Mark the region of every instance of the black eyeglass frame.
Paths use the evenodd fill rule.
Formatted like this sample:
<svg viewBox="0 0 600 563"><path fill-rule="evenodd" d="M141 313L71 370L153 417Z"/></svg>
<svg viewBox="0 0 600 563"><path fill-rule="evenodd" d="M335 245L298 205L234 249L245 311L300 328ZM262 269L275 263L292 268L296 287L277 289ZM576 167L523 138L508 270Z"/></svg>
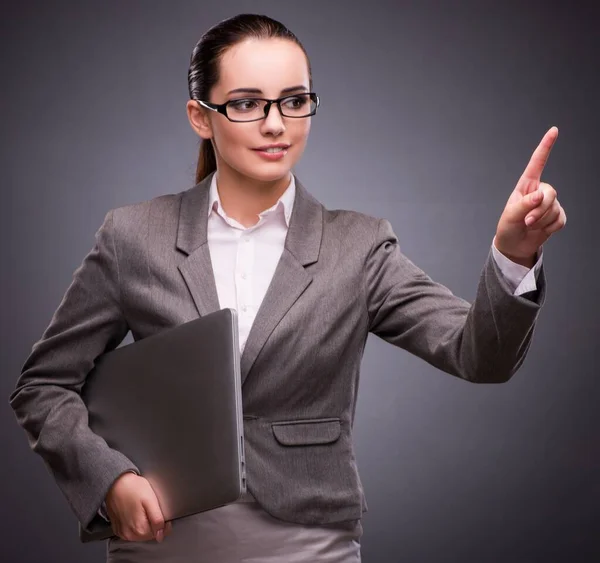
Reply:
<svg viewBox="0 0 600 563"><path fill-rule="evenodd" d="M217 104L200 100L194 97L194 100L207 109L220 113L232 122L251 122L266 119L270 110L272 104L276 103L281 116L296 119L301 119L315 115L320 103L320 97L314 92L301 92L297 94L288 95L275 99L271 99L255 97L246 97L233 99L221 104ZM250 100L263 101L267 102L264 108L264 116L255 119L247 120L239 120L230 118L227 114L227 105L233 102L238 102L243 100ZM281 107L281 103L285 100L294 98L300 96L309 96L312 101L316 104L314 110L308 114L303 116L290 116L284 114Z"/></svg>

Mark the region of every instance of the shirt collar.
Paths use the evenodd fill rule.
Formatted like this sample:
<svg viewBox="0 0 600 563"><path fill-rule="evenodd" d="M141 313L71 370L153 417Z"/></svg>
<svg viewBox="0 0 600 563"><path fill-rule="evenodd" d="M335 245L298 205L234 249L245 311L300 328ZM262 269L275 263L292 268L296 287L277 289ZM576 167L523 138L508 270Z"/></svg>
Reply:
<svg viewBox="0 0 600 563"><path fill-rule="evenodd" d="M288 186L282 195L274 205L260 213L259 217L276 210L282 209L287 226L289 227L290 220L295 197L296 186L294 174L290 174L291 180ZM217 187L217 171L212 176L210 187L208 212L209 216L213 209L222 215L226 215L222 207Z"/></svg>

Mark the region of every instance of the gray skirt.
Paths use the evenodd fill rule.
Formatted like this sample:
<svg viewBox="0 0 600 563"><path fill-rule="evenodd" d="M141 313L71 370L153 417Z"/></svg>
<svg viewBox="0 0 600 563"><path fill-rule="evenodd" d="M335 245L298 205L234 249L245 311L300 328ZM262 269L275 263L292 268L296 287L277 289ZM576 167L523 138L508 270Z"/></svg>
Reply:
<svg viewBox="0 0 600 563"><path fill-rule="evenodd" d="M302 563L360 563L360 541L362 534L362 526L360 520L349 522L313 526L290 523L275 518L262 509L249 493L239 501L213 510L172 521L172 532L161 544L155 541L129 542L116 537L107 541L107 563L144 563L148 562L191 563Z"/></svg>

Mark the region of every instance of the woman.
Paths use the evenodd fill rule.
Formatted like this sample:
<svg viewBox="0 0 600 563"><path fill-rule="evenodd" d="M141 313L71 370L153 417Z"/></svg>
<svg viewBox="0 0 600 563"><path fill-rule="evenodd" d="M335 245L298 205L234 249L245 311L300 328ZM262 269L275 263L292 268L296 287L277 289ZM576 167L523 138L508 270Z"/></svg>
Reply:
<svg viewBox="0 0 600 563"><path fill-rule="evenodd" d="M402 254L389 222L351 211L326 210L290 172L303 152L319 100L313 89L309 60L298 39L280 23L264 16L244 14L225 20L207 32L193 51L189 73L190 99L186 109L191 126L202 139L194 188L110 211L97 234L97 244L83 262L49 326L25 363L10 402L33 447L44 459L84 528L95 518L108 518L118 538L108 541L109 561L282 561L309 562L360 561L361 514L367 509L352 447L352 427L362 354L369 331L407 350L448 373L475 382L506 382L524 361L546 286L541 265L541 245L567 221L553 188L539 180L558 129L548 130L506 204L472 306L429 278ZM133 463L88 429L86 410L79 393L97 355L116 347L130 329L137 340L222 307L234 307L239 313L248 494L237 503L166 524L152 488Z"/></svg>

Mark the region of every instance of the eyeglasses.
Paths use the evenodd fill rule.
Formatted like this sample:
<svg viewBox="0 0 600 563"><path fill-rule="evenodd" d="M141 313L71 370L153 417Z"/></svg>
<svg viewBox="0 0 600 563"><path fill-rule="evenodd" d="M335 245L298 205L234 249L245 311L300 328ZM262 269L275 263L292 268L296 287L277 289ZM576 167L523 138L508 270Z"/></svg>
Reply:
<svg viewBox="0 0 600 563"><path fill-rule="evenodd" d="M311 92L291 95L276 99L254 98L256 97L235 99L222 104L217 104L196 99L199 104L208 109L222 114L233 122L249 122L264 119L267 117L272 104L276 104L282 116L293 118L304 118L314 115L320 104L320 99L316 93Z"/></svg>

